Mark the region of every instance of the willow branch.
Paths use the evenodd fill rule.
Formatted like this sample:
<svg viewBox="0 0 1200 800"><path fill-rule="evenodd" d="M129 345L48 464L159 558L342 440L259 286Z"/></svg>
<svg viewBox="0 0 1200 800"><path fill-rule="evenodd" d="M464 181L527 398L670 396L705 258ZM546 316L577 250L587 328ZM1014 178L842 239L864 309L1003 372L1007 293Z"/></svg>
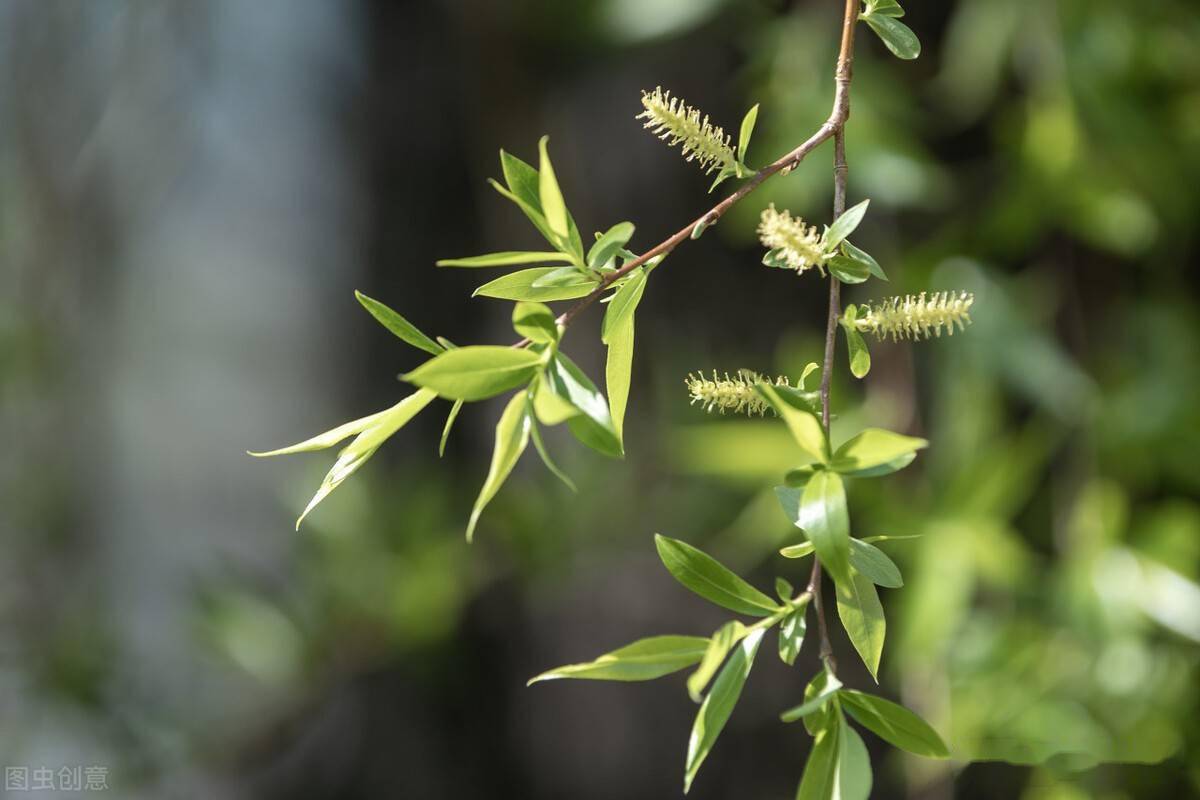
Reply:
<svg viewBox="0 0 1200 800"><path fill-rule="evenodd" d="M616 282L654 258L671 253L676 247L689 238L698 225L706 227L714 224L734 206L775 174L791 172L809 153L841 131L849 114L849 89L855 24L858 17L858 0L846 0L835 80L836 84L835 96L830 115L811 136L788 153L755 173L738 189L669 237L612 272L605 274L593 291L584 297L557 318L556 323L565 328L583 311L594 303ZM513 347L524 347L530 343L527 338L515 343Z"/></svg>
<svg viewBox="0 0 1200 800"><path fill-rule="evenodd" d="M858 0L846 0L841 43L835 80L837 87L835 96L834 113L841 120L834 132L834 189L833 214L834 220L845 211L848 170L845 153L844 127L849 114L849 92L852 74L853 42L858 13ZM830 391L835 349L838 319L841 313L840 294L840 281L831 274L820 391L822 425L828 439L830 432ZM831 671L837 670L829 637L822 596L822 565L815 555L807 589L812 594L814 607L817 617L821 659L829 665Z"/></svg>

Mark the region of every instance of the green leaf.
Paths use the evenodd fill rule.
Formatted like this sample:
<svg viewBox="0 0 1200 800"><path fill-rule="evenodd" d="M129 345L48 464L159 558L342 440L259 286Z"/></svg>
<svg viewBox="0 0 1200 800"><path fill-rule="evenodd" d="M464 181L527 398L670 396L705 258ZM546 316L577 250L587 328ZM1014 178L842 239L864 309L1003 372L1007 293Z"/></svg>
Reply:
<svg viewBox="0 0 1200 800"><path fill-rule="evenodd" d="M609 303L602 323L601 334L601 340L607 345L613 332L617 330L624 322L628 318L632 316L641 300L646 286L647 274L644 269L640 268L632 272L616 292Z"/></svg>
<svg viewBox="0 0 1200 800"><path fill-rule="evenodd" d="M591 662L564 666L544 672L528 681L528 685L543 681L568 678L573 679L627 681L641 681L654 679L678 671L702 660L710 641L703 637L667 635L645 638L601 656Z"/></svg>
<svg viewBox="0 0 1200 800"><path fill-rule="evenodd" d="M903 586L903 579L897 566L883 551L871 544L861 540L852 538L850 542L850 562L852 567L875 584L887 588L899 588Z"/></svg>
<svg viewBox="0 0 1200 800"><path fill-rule="evenodd" d="M813 543L817 556L837 583L848 582L850 577L849 562L849 525L844 488L840 475L827 471L818 471L802 491L795 524L804 531L809 540Z"/></svg>
<svg viewBox="0 0 1200 800"><path fill-rule="evenodd" d="M544 217L539 192L539 177L536 169L518 157L501 150L500 155L502 169L506 184L513 195Z"/></svg>
<svg viewBox="0 0 1200 800"><path fill-rule="evenodd" d="M826 668L817 674L806 688L804 702L797 706L782 713L779 718L786 723L794 722L824 708L827 703L836 695L843 685L837 677Z"/></svg>
<svg viewBox="0 0 1200 800"><path fill-rule="evenodd" d="M759 628L748 634L733 651L699 710L691 731L685 769L684 792L688 791L698 771L726 723L739 698L765 631Z"/></svg>
<svg viewBox="0 0 1200 800"><path fill-rule="evenodd" d="M551 426L557 425L581 414L580 410L565 399L556 394L546 375L539 375L532 387L533 404L537 420L546 425Z"/></svg>
<svg viewBox="0 0 1200 800"><path fill-rule="evenodd" d="M558 341L560 333L554 315L548 307L540 303L528 302L518 302L514 307L512 321L514 330L517 334L537 343L549 344Z"/></svg>
<svg viewBox="0 0 1200 800"><path fill-rule="evenodd" d="M269 451L247 451L248 455L255 457L266 457L315 451L326 449L349 437L360 433L368 428L385 415L388 411L381 411L356 420L351 421L309 439L293 445Z"/></svg>
<svg viewBox="0 0 1200 800"><path fill-rule="evenodd" d="M879 536L862 539L850 538L849 561L852 567L864 575L877 585L889 588L898 588L903 585L902 577L897 567L886 554L873 546L870 542L914 537L900 537ZM778 552L785 557L796 559L806 557L814 551L811 540L801 543L784 547Z"/></svg>
<svg viewBox="0 0 1200 800"><path fill-rule="evenodd" d="M545 287L535 287L534 282L559 269L554 267L540 267L516 271L493 280L476 289L472 296L482 296L508 300L544 302L584 297L592 292L598 285L595 279L579 274L577 280L569 284Z"/></svg>
<svg viewBox="0 0 1200 800"><path fill-rule="evenodd" d="M844 255L867 266L868 271L871 275L888 282L888 278L876 260L869 254L854 245L848 239L841 242L841 250Z"/></svg>
<svg viewBox="0 0 1200 800"><path fill-rule="evenodd" d="M760 105L756 104L746 113L741 123L737 152L737 161L744 162L746 153L755 125Z"/></svg>
<svg viewBox="0 0 1200 800"><path fill-rule="evenodd" d="M834 277L847 284L858 284L866 281L870 275L869 267L863 263L843 255L834 255L827 260L826 266Z"/></svg>
<svg viewBox="0 0 1200 800"><path fill-rule="evenodd" d="M593 269L599 269L605 266L629 241L635 230L635 226L631 222L619 222L598 238L589 250L587 256L587 265Z"/></svg>
<svg viewBox="0 0 1200 800"><path fill-rule="evenodd" d="M368 460L383 442L400 429L437 396L433 391L421 389L380 414L374 415L371 424L362 430L354 440L340 452L336 461L325 477L321 485L296 522L297 531L305 517L326 497Z"/></svg>
<svg viewBox="0 0 1200 800"><path fill-rule="evenodd" d="M660 558L670 573L683 585L711 602L738 613L756 616L767 616L778 610L778 604L711 557L696 548L681 541L655 534L655 542Z"/></svg>
<svg viewBox="0 0 1200 800"><path fill-rule="evenodd" d="M788 394L780 393L779 388L766 383L760 383L755 387L759 393L784 421L796 442L807 455L815 461L824 463L828 458L828 443L821 423L811 411L797 406L798 400L793 401Z"/></svg>
<svg viewBox="0 0 1200 800"><path fill-rule="evenodd" d="M705 219L702 219L694 225L690 234L690 238L693 240L699 239L700 237L710 225Z"/></svg>
<svg viewBox="0 0 1200 800"><path fill-rule="evenodd" d="M867 473L878 474L872 471L886 467L893 471L891 467L898 464L904 466L911 462L917 451L928 446L928 441L920 438L906 436L882 429L868 428L860 432L837 448L830 463L830 468L845 475L862 476Z"/></svg>
<svg viewBox="0 0 1200 800"><path fill-rule="evenodd" d="M864 19L894 55L905 60L914 60L920 55L921 48L919 40L916 35L908 26L891 16L879 15L868 15Z"/></svg>
<svg viewBox="0 0 1200 800"><path fill-rule="evenodd" d="M863 537L861 541L869 543L888 541L898 541L922 538L920 533L915 535L878 535Z"/></svg>
<svg viewBox="0 0 1200 800"><path fill-rule="evenodd" d="M905 14L903 9L896 0L867 0L867 9L865 14L894 17L901 17Z"/></svg>
<svg viewBox="0 0 1200 800"><path fill-rule="evenodd" d="M439 457L443 457L446 444L454 423L465 401L460 399L455 401L447 417L441 437L439 445Z"/></svg>
<svg viewBox="0 0 1200 800"><path fill-rule="evenodd" d="M719 628L710 639L705 654L698 667L688 679L687 688L691 699L699 704L702 700L703 691L717 671L736 642L746 635L747 629L741 622L731 621Z"/></svg>
<svg viewBox="0 0 1200 800"><path fill-rule="evenodd" d="M871 367L871 358L869 350L863 337L857 330L851 327L843 327L847 342L850 372L857 378L862 379L868 374Z"/></svg>
<svg viewBox="0 0 1200 800"><path fill-rule="evenodd" d="M851 570L849 580L835 581L838 612L843 625L853 645L874 679L878 682L877 673L882 653L886 629L884 613L874 585L870 579L855 570Z"/></svg>
<svg viewBox="0 0 1200 800"><path fill-rule="evenodd" d="M815 732L814 744L810 752L796 796L796 800L839 800L837 785L839 762L838 754L840 741L839 730L831 719L831 724L826 725Z"/></svg>
<svg viewBox="0 0 1200 800"><path fill-rule="evenodd" d="M564 353L560 352L551 359L545 373L545 384L562 400L582 412L567 419L568 427L576 438L589 447L603 454L614 457L621 457L623 453L613 422L607 401L587 375Z"/></svg>
<svg viewBox="0 0 1200 800"><path fill-rule="evenodd" d="M776 594L784 605L790 604L795 594L795 590L791 583L786 579L782 577L776 577L775 582L775 588Z"/></svg>
<svg viewBox="0 0 1200 800"><path fill-rule="evenodd" d="M780 549L780 554L786 558L797 559L806 557L814 552L812 541L806 541L794 545L786 546Z"/></svg>
<svg viewBox="0 0 1200 800"><path fill-rule="evenodd" d="M839 714L838 719L839 736L838 793L839 800L868 800L872 784L872 770L868 751L860 736L848 724L843 715Z"/></svg>
<svg viewBox="0 0 1200 800"><path fill-rule="evenodd" d="M835 251L844 239L856 230L864 216L869 205L869 199L863 201L848 209L837 218L825 233L824 238L824 246L827 252Z"/></svg>
<svg viewBox="0 0 1200 800"><path fill-rule="evenodd" d="M497 424L494 450L488 474L473 507L466 534L467 541L472 541L476 525L483 510L496 494L528 445L532 421L527 410L527 399L524 393L517 393L510 400Z"/></svg>
<svg viewBox="0 0 1200 800"><path fill-rule="evenodd" d="M803 488L808 482L817 470L813 465L807 465L790 470L785 474L784 479L786 486L794 488Z"/></svg>
<svg viewBox="0 0 1200 800"><path fill-rule="evenodd" d="M441 267L483 268L489 267L559 262L572 263L573 259L569 254L558 252L505 251L476 256L454 259L445 259L437 261L436 266Z"/></svg>
<svg viewBox="0 0 1200 800"><path fill-rule="evenodd" d="M936 731L917 715L905 708L886 699L854 690L847 690L840 692L840 698L847 712L862 725L893 745L914 754L932 758L945 758L949 756L946 745Z"/></svg>
<svg viewBox="0 0 1200 800"><path fill-rule="evenodd" d="M632 377L632 366L635 332L634 315L630 314L621 324L610 331L607 339L606 383L613 426L623 452L623 422L627 407Z"/></svg>
<svg viewBox="0 0 1200 800"><path fill-rule="evenodd" d="M544 135L539 141L539 199L550 230L565 242L569 240L569 229L567 211L550 159L547 148L549 137Z"/></svg>
<svg viewBox="0 0 1200 800"><path fill-rule="evenodd" d="M355 295L358 300L369 313L385 327L402 340L417 348L434 355L440 354L444 349L399 314L384 304L356 290Z"/></svg>
<svg viewBox="0 0 1200 800"><path fill-rule="evenodd" d="M793 665L802 647L806 631L806 616L808 603L804 602L782 620L778 633L778 648L780 659L789 666Z"/></svg>
<svg viewBox="0 0 1200 800"><path fill-rule="evenodd" d="M541 361L540 353L526 349L489 345L464 347L444 352L401 377L406 381L433 390L440 396L450 399L472 401L486 399L528 382L534 376Z"/></svg>
<svg viewBox="0 0 1200 800"><path fill-rule="evenodd" d="M581 283L593 283L595 279L582 271L574 265L556 268L537 279L532 284L532 288L537 289L559 287L572 287L577 286Z"/></svg>
<svg viewBox="0 0 1200 800"><path fill-rule="evenodd" d="M573 492L578 492L577 486L569 476L558 467L549 454L537 424L531 421L531 436L537 451L547 469ZM531 399L530 402L530 412L533 413Z"/></svg>

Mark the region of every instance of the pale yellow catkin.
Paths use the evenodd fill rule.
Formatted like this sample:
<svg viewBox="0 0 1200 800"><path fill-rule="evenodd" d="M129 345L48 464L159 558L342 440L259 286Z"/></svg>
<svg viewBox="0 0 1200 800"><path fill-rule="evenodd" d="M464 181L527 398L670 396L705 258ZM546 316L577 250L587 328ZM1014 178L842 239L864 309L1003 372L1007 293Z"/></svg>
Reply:
<svg viewBox="0 0 1200 800"><path fill-rule="evenodd" d="M830 256L824 249L821 236L815 226L809 226L799 217L793 218L787 210L779 211L772 204L762 211L757 231L762 245L773 251L792 269L799 273L815 266L824 275L824 266Z"/></svg>
<svg viewBox="0 0 1200 800"><path fill-rule="evenodd" d="M755 386L760 383L766 383L778 386L791 386L788 378L781 376L772 379L753 373L743 373L731 378L727 372L722 378L714 369L711 379L706 377L701 373L689 374L685 381L693 405L698 403L707 411L719 410L723 415L726 411L762 416L771 409L769 405L755 390Z"/></svg>
<svg viewBox="0 0 1200 800"><path fill-rule="evenodd" d="M646 120L644 127L672 146L679 144L686 161L696 161L707 174L717 169L734 171L736 159L730 140L721 127L711 124L707 115L702 118L699 110L687 105L680 97L672 97L669 91L664 92L660 86L652 92L643 92L641 100L644 110L636 118Z"/></svg>
<svg viewBox="0 0 1200 800"><path fill-rule="evenodd" d="M940 336L943 329L951 336L957 326L960 331L971 322L969 312L975 297L969 292L942 291L894 297L877 304L863 305L855 324L858 330L871 333L881 339L890 336L893 340L904 339L926 339L931 336Z"/></svg>

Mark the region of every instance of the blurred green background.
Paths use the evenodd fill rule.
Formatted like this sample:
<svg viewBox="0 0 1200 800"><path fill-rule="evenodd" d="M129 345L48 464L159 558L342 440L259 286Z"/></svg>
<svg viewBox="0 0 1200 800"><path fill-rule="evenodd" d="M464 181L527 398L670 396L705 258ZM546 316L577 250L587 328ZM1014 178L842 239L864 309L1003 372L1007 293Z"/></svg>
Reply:
<svg viewBox="0 0 1200 800"><path fill-rule="evenodd" d="M807 567L774 555L795 537L769 491L793 453L777 423L713 418L688 405L682 379L692 369L798 371L820 353L822 283L762 268L753 223L769 200L816 221L829 217L832 152L828 144L663 264L642 303L625 462L608 461L555 436L548 444L583 489L574 497L528 456L485 515L473 547L462 540L470 504L487 468L497 404L466 408L442 461L435 456L444 402L417 418L293 533L291 525L334 456L255 462L242 451L282 445L391 404L405 391L394 376L421 360L359 309L354 288L391 304L424 329L462 343L508 341L508 304L468 297L482 273L433 269L434 259L536 245L536 233L486 185L501 146L529 160L547 132L566 199L587 233L627 218L639 225L632 247L650 246L711 205L703 175L640 130L638 91L663 84L733 129L749 104L763 103L749 161L765 164L804 139L828 114L840 2L763 0L440 0L433 2L6 0L0 14L0 764L107 766L114 796L291 798L678 797L693 706L679 676L648 684L555 683L525 689L527 677L653 633L709 634L725 617L675 584L653 554L656 530L703 547L765 588L776 573L800 582ZM975 291L974 325L953 341L877 346L869 379L852 384L839 351L836 429L875 424L931 438L933 447L899 476L851 487L855 533L924 534L891 547L908 584L882 596L890 618L881 690L922 712L944 733L959 761L911 761L869 736L878 797L1058 800L1200 797L1200 300L1195 269L1200 196L1200 10L1191 0L963 0L912 4L906 19L925 43L919 62L897 62L861 27L849 132L850 198L874 201L859 238L893 279L846 290L848 302L927 288ZM763 657L691 797L791 797L809 744L802 729L777 723L816 667L811 642L794 670ZM594 376L604 364L593 311L571 330L564 347ZM870 682L839 637L846 682Z"/></svg>

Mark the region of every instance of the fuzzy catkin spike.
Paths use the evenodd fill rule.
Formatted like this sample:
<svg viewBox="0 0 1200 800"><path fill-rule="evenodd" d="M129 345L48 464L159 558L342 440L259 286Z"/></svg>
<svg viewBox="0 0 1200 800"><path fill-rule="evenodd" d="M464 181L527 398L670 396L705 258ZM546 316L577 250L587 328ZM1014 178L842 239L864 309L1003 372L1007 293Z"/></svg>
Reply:
<svg viewBox="0 0 1200 800"><path fill-rule="evenodd" d="M702 118L699 110L688 105L678 97L672 97L669 91L664 92L660 86L652 92L643 92L641 100L645 110L634 118L646 120L644 127L672 146L679 144L687 161L696 161L706 174L718 169L736 171L736 159L730 140L721 127L710 124L707 114Z"/></svg>
<svg viewBox="0 0 1200 800"><path fill-rule="evenodd" d="M782 376L772 379L754 373L744 372L732 378L726 372L722 378L714 369L711 379L706 377L701 373L689 374L685 381L693 404L699 403L705 411L719 410L723 415L726 411L762 416L772 409L755 390L757 384L766 383L778 386L790 386L789 378Z"/></svg>
<svg viewBox="0 0 1200 800"><path fill-rule="evenodd" d="M970 321L969 311L974 301L973 294L966 292L943 291L898 297L893 297L880 303L862 307L862 314L855 323L859 331L873 333L880 340L890 335L893 340L904 339L918 340L940 335L944 327L948 335L952 335L956 326L962 331Z"/></svg>
<svg viewBox="0 0 1200 800"><path fill-rule="evenodd" d="M758 232L762 245L773 251L792 269L799 274L814 266L824 275L824 265L832 254L825 252L821 236L815 226L809 226L799 217L793 218L787 210L777 211L773 203L762 211Z"/></svg>

